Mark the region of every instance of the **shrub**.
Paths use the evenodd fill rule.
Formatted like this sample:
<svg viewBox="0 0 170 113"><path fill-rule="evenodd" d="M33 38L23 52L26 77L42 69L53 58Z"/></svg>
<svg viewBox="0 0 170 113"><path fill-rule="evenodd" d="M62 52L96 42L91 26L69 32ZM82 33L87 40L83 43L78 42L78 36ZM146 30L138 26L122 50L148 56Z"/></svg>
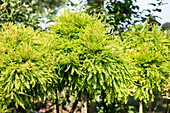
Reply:
<svg viewBox="0 0 170 113"><path fill-rule="evenodd" d="M162 87L163 89L166 85L168 81L169 65L169 55L168 53L169 45L168 45L170 37L157 28L157 26L152 26L148 24L144 25L138 24L140 25L134 25L131 30L126 33L123 33L122 38L124 39L125 49L128 55L126 56L130 56L131 64L132 68L134 69L133 72L133 79L135 83L136 89L135 94L134 92L135 97L142 101L143 99L146 104L149 99L151 97L152 97L152 101L154 100L154 96L153 92L156 91L162 92Z"/></svg>
<svg viewBox="0 0 170 113"><path fill-rule="evenodd" d="M50 81L51 80L49 76L48 65L49 65L48 60L48 54L47 56L48 50L48 38L44 36L44 34L39 31L35 31L31 28L30 27L26 27L23 25L13 25L13 23L3 23L5 24L1 24L3 29L0 30L0 85L0 107L1 111L5 110L8 108L18 108L18 106L23 106L21 107L25 108L25 105L30 105L26 107L34 107L30 104L35 100L39 98L43 99L46 94L47 90L47 85Z"/></svg>
<svg viewBox="0 0 170 113"><path fill-rule="evenodd" d="M79 91L87 91L94 100L97 94L97 90L100 90L100 92L105 91L106 95L105 99L109 102L116 102L121 100L125 101L128 94L128 89L130 81L129 80L129 75L125 65L127 64L122 58L121 47L119 49L119 44L118 40L113 40L112 42L108 41L109 35L106 34L105 25L101 24L101 20L98 20L80 12L71 12L69 11L64 13L59 17L57 17L55 25L50 25L50 30L51 28L52 33L56 35L56 44L54 44L54 49L53 53L56 58L54 62L58 67L56 71L60 78L60 83L65 85L57 85L62 86L66 86L70 88L70 90L75 89Z"/></svg>

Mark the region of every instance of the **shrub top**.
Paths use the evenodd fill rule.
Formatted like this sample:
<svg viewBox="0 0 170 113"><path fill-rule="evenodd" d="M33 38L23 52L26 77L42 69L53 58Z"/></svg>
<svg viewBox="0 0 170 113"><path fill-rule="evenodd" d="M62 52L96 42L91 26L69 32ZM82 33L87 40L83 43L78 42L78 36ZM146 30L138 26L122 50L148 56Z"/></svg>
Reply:
<svg viewBox="0 0 170 113"><path fill-rule="evenodd" d="M56 23L53 25L49 25L49 28L54 32L52 33L57 34L61 37L72 39L71 38L75 39L80 37L78 35L84 28L85 30L85 27L91 24L93 24L97 21L99 21L95 19L97 18L93 18L87 14L85 14L81 12L77 12L65 11L62 15L57 17L57 19L54 19Z"/></svg>

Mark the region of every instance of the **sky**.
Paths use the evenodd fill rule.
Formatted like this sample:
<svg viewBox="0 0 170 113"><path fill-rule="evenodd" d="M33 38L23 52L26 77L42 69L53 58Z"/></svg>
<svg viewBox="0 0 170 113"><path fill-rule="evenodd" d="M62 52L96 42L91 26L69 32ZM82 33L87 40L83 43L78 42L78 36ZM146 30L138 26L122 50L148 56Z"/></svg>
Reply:
<svg viewBox="0 0 170 113"><path fill-rule="evenodd" d="M170 0L163 0L164 3L168 3L168 4L160 6L159 8L162 9L161 13L156 12L158 13L154 13L154 15L157 15L163 19L158 19L158 21L162 24L164 24L166 22L170 22ZM139 10L146 9L150 9L155 8L150 5L148 5L148 3L153 2L154 3L158 3L156 1L158 0L138 0L136 4L140 6L138 7L142 8Z"/></svg>
<svg viewBox="0 0 170 113"><path fill-rule="evenodd" d="M160 6L159 8L162 9L161 13L159 12L155 12L154 15L156 15L162 18L162 19L157 18L158 21L162 24L167 23L165 22L170 22L170 0L163 0L163 3L168 3L168 4ZM139 5L140 9L140 11L144 9L151 9L155 7L152 6L147 4L150 3L158 3L157 0L136 0L138 1L134 4ZM80 3L77 1L81 1L79 0L70 0L74 3ZM85 1L87 0L82 0Z"/></svg>

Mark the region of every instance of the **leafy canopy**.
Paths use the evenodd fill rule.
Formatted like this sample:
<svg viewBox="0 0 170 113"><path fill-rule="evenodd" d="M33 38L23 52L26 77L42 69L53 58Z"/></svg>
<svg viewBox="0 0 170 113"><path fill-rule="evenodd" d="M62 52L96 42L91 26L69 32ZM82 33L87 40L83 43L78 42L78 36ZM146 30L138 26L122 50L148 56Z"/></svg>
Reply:
<svg viewBox="0 0 170 113"><path fill-rule="evenodd" d="M152 96L152 102L154 98L154 96L153 92L155 91L159 91L161 92L163 87L164 89L167 84L168 80L169 66L169 58L170 58L168 53L169 47L168 42L169 44L169 35L165 34L155 26L148 24L143 25L139 24L140 25L134 25L131 29L130 27L131 30L127 32L122 34L123 40L124 38L125 49L127 53L127 56L129 56L131 61L131 65L133 69L133 76L136 88L135 94L135 98L138 98L145 101L146 104L150 96ZM152 26L152 30L150 30L151 28Z"/></svg>
<svg viewBox="0 0 170 113"><path fill-rule="evenodd" d="M67 86L71 89L76 89L79 91L86 89L89 93L94 99L97 92L97 90L105 90L106 94L107 94L106 99L110 102L116 101L121 99L125 100L128 94L128 88L130 83L129 79L130 79L128 71L126 68L126 64L125 60L123 60L121 51L121 47L119 47L119 40L114 40L111 42L106 39L111 38L106 34L105 25L100 22L102 21L81 12L75 12L67 11L55 19L56 23L54 25L50 25L49 27L51 31L56 37L56 42L54 45L53 56L55 56L54 64L58 67L56 70L57 73L61 79L60 83L62 83Z"/></svg>
<svg viewBox="0 0 170 113"><path fill-rule="evenodd" d="M14 108L14 107L18 108L18 106L22 106L24 109L26 104L27 106L30 101L29 106L34 107L30 104L33 103L33 99L39 99L39 98L43 99L46 94L47 90L47 84L50 83L51 79L48 69L49 62L47 53L48 53L48 38L44 36L44 33L40 33L40 31L35 31L30 27L26 27L23 25L13 25L13 23L3 23L5 24L0 24L2 25L2 29L0 31L0 86L0 108L2 111L10 107Z"/></svg>

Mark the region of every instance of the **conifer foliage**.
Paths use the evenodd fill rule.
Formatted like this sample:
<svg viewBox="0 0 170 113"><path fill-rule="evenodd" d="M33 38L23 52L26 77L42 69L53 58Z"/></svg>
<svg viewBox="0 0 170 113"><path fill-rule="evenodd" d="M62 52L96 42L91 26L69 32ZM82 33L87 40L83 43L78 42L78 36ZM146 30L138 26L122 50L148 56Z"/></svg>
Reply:
<svg viewBox="0 0 170 113"><path fill-rule="evenodd" d="M125 41L127 50L131 59L132 63L135 67L135 75L137 75L135 80L137 85L141 86L137 88L136 94L136 98L138 97L140 100L144 98L145 102L149 99L149 95L153 95L153 90L157 90L161 91L161 88L166 82L168 71L168 63L169 57L168 50L169 36L163 33L162 31L158 30L157 26L153 26L151 31L150 28L152 27L149 25L134 25L134 27L132 28L136 29L123 34L124 35ZM140 90L140 91L137 90L141 89Z"/></svg>
<svg viewBox="0 0 170 113"><path fill-rule="evenodd" d="M47 44L48 41L46 37L43 37L43 33L40 33L40 31L35 31L30 27L26 27L23 25L13 25L13 23L4 23L3 25L2 23L2 28L0 31L0 86L0 110L2 111L8 108L18 108L18 106L22 106L24 109L26 104L28 109L29 105L31 108L31 102L33 105L33 99L38 99L39 97L43 99L46 94L47 88L46 84L50 81L48 75L49 75L47 65L48 65L47 54L48 47Z"/></svg>
<svg viewBox="0 0 170 113"><path fill-rule="evenodd" d="M164 88L168 85L169 81L168 76L169 78L169 52L168 54L169 48L169 34L165 34L160 30L158 29L156 25L151 25L147 24L143 25L139 24L140 25L134 25L131 30L125 33L123 33L122 37L123 37L126 50L127 54L130 58L131 62L131 66L133 67L133 73L132 71L134 83L135 87L136 86L135 90L136 90L134 94L136 100L137 98L141 101L143 101L146 103L149 101L154 101L154 93L155 91L160 92L162 92Z"/></svg>
<svg viewBox="0 0 170 113"><path fill-rule="evenodd" d="M25 109L26 108L30 109L33 108L34 101L42 101L46 98L55 99L57 108L57 112L59 112L59 104L61 104L57 93L62 91L68 88L70 92L77 92L79 96L82 94L82 103L86 106L88 100L91 100L95 101L97 96L99 96L105 109L101 112L116 112L116 105L122 102L126 102L131 89L133 86L136 92L133 93L135 97L147 103L147 101L154 98L154 91L161 91L167 88L169 80L169 45L169 32L165 34L155 26L151 27L153 25L135 25L129 29L129 31L122 33L121 40L114 35L108 35L106 31L106 25L101 23L101 20L80 12L65 11L62 15L54 19L56 23L52 25L49 25L50 32L43 32L38 30L34 30L30 27L26 27L25 25L16 25L12 23L5 23L1 24L2 28L0 30L0 112L11 112L6 110L17 110L19 106ZM110 104L114 109L109 111L106 106ZM83 113L87 113L87 109L82 109ZM89 99L86 98L88 94Z"/></svg>
<svg viewBox="0 0 170 113"><path fill-rule="evenodd" d="M87 90L87 91L94 100L96 95L98 89L99 90L102 91L103 89L106 93L106 100L109 102L115 102L118 100L126 100L128 93L128 89L130 82L130 75L126 67L126 61L122 58L123 54L118 40L112 40L111 42L107 39L111 38L106 33L105 26L100 22L102 21L80 12L71 12L67 11L59 17L57 17L55 25L50 25L49 27L53 34L57 35L56 38L56 43L53 48L55 48L54 53L57 60L56 66L58 66L57 73L61 79L60 78L61 84L64 80L64 83L71 89L69 90L75 89L79 91Z"/></svg>

